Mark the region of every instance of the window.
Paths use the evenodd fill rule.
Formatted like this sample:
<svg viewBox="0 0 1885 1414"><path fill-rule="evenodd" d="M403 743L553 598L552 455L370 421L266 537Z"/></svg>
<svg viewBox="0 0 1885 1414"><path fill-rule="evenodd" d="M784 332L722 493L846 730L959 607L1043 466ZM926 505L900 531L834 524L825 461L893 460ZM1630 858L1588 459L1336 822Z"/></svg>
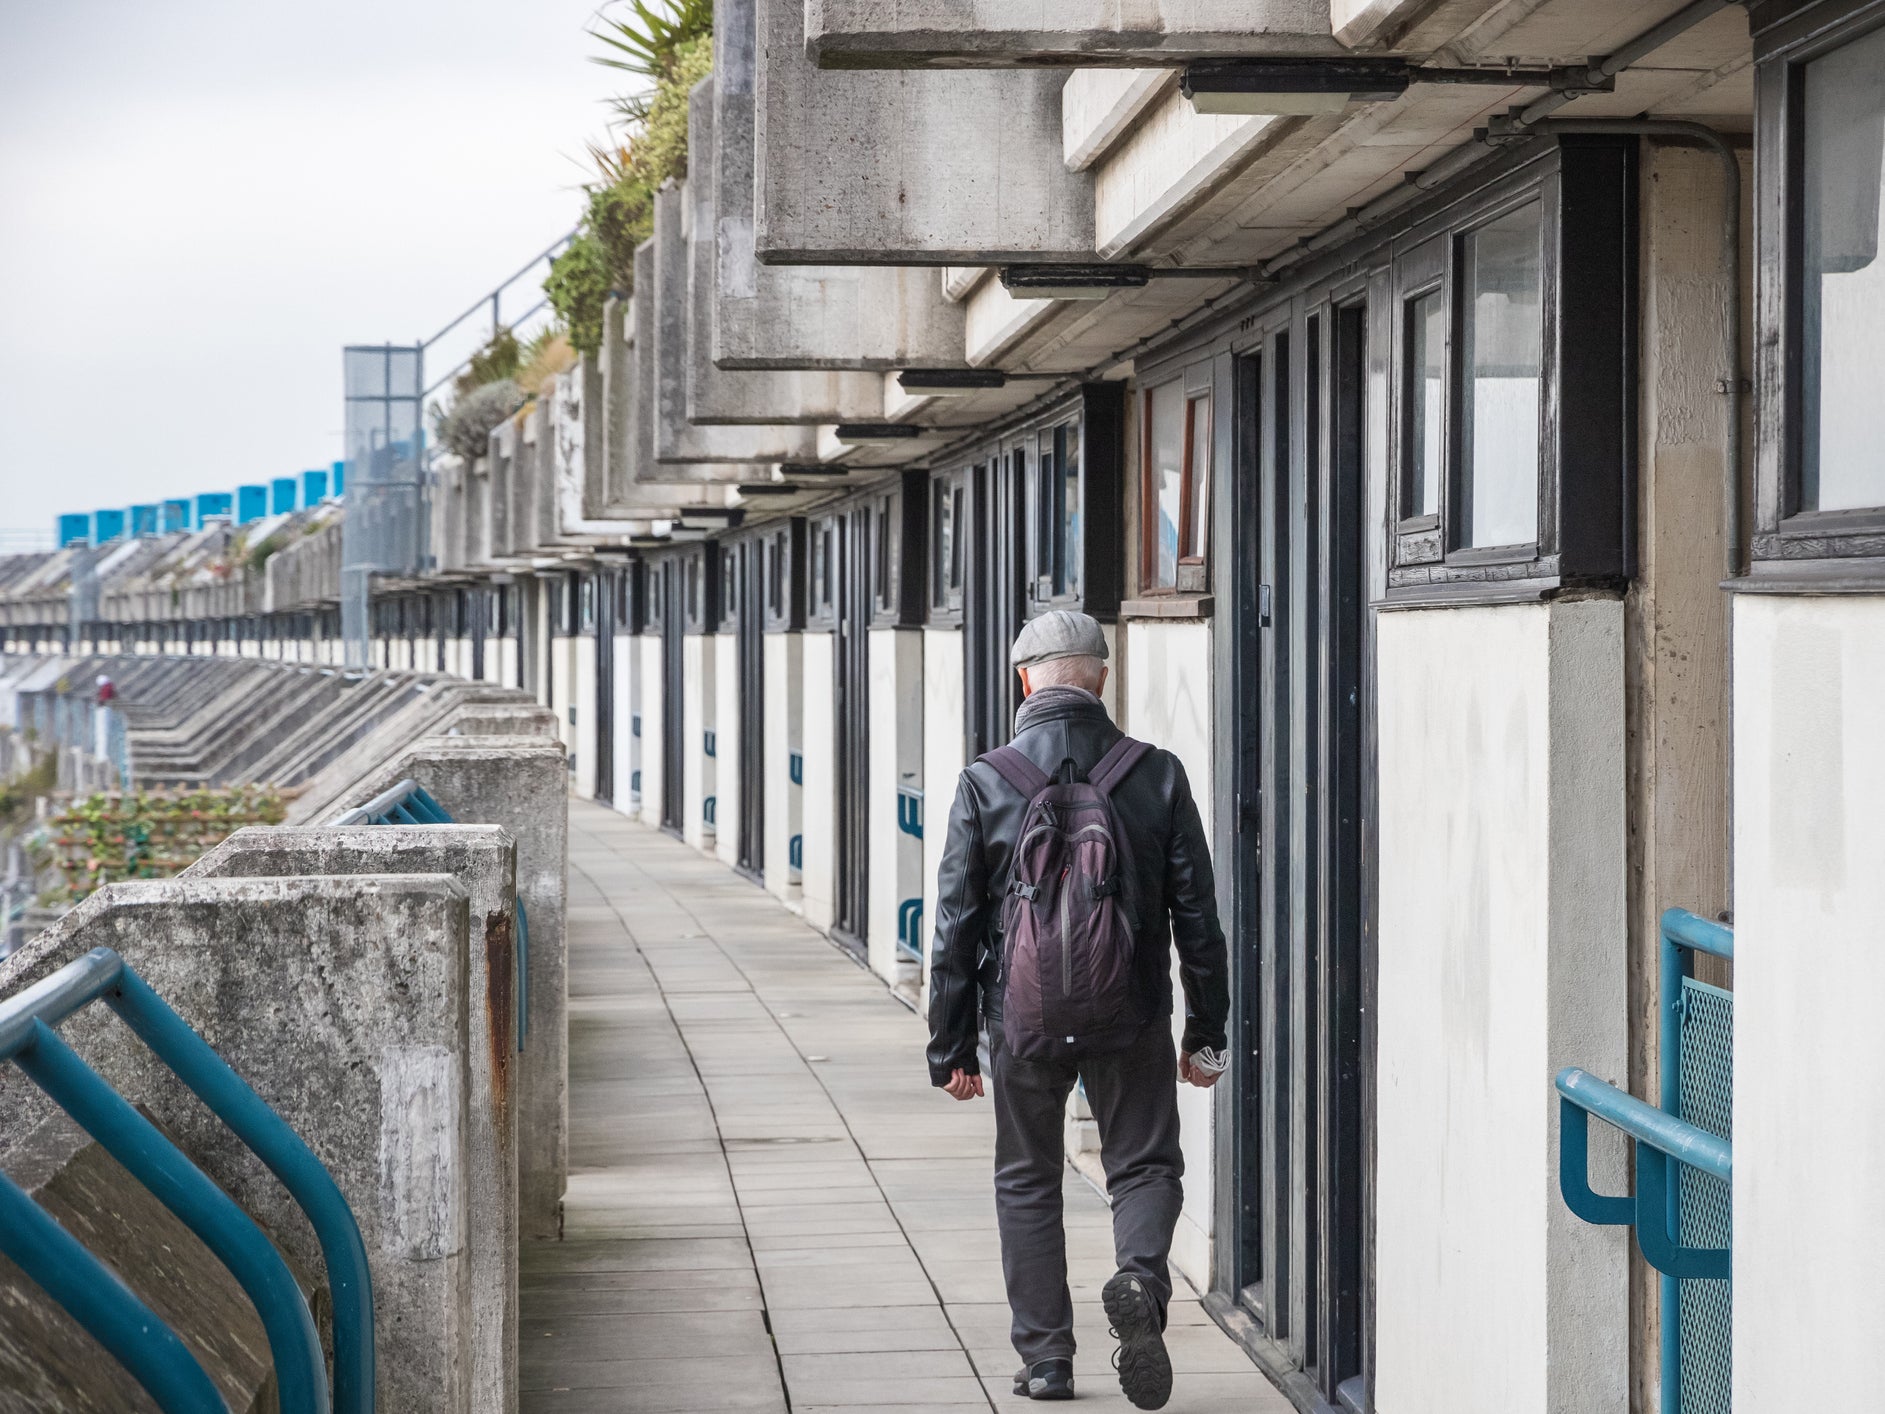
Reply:
<svg viewBox="0 0 1885 1414"><path fill-rule="evenodd" d="M1474 547L1529 545L1537 541L1541 427L1539 417L1542 368L1542 272L1539 207L1532 202L1464 236L1459 266L1463 285L1460 424L1463 503L1459 543Z"/></svg>
<svg viewBox="0 0 1885 1414"><path fill-rule="evenodd" d="M1436 289L1408 301L1405 326L1408 345L1406 357L1407 409L1404 458L1407 467L1403 516L1409 519L1439 516L1444 464L1442 438L1445 422L1447 319L1443 293Z"/></svg>
<svg viewBox="0 0 1885 1414"><path fill-rule="evenodd" d="M811 529L808 592L808 617L823 626L830 627L834 604L835 523L829 517L816 523Z"/></svg>
<svg viewBox="0 0 1885 1414"><path fill-rule="evenodd" d="M1080 455L1080 423L1076 421L1041 430L1037 435L1035 473L1030 488L1029 519L1032 529L1030 578L1033 598L1040 602L1078 598L1081 592L1080 571L1083 549L1082 481Z"/></svg>
<svg viewBox="0 0 1885 1414"><path fill-rule="evenodd" d="M1477 191L1441 205L1392 242L1393 369L1390 449L1397 511L1388 577L1388 599L1398 602L1537 599L1571 585L1619 587L1632 570L1631 517L1635 395L1634 144L1608 136L1568 136L1490 165Z"/></svg>
<svg viewBox="0 0 1885 1414"><path fill-rule="evenodd" d="M592 635L596 626L596 580L594 575L584 575L580 581L580 619L577 627L579 632Z"/></svg>
<svg viewBox="0 0 1885 1414"><path fill-rule="evenodd" d="M1803 186L1800 283L1802 391L1798 509L1807 513L1885 507L1885 401L1879 397L1877 339L1885 320L1885 262L1879 259L1881 203L1885 174L1885 30L1879 28L1803 65L1804 96L1800 162Z"/></svg>
<svg viewBox="0 0 1885 1414"><path fill-rule="evenodd" d="M895 496L889 496L879 502L874 518L875 606L879 613L894 613L897 606L897 597L895 567L895 543L897 506Z"/></svg>
<svg viewBox="0 0 1885 1414"><path fill-rule="evenodd" d="M932 609L947 611L961 608L960 558L957 544L963 494L960 481L953 477L938 476L931 483L931 515L932 537L930 601Z"/></svg>
<svg viewBox="0 0 1885 1414"><path fill-rule="evenodd" d="M1188 392L1182 379L1173 379L1147 392L1144 399L1144 457L1145 477L1142 579L1146 592L1202 589L1202 563L1207 551L1210 488L1211 406L1209 391ZM1196 566L1196 584L1181 571Z"/></svg>

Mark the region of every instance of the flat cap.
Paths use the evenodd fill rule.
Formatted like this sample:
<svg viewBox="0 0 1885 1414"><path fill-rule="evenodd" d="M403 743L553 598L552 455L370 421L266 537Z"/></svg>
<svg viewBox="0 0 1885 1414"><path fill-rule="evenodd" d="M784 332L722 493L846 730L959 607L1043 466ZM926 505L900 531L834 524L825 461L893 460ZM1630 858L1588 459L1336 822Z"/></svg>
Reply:
<svg viewBox="0 0 1885 1414"><path fill-rule="evenodd" d="M1089 657L1104 660L1109 656L1105 638L1097 621L1085 613L1067 610L1051 610L1027 622L1015 640L1010 655L1011 666L1019 668L1050 660L1071 657Z"/></svg>

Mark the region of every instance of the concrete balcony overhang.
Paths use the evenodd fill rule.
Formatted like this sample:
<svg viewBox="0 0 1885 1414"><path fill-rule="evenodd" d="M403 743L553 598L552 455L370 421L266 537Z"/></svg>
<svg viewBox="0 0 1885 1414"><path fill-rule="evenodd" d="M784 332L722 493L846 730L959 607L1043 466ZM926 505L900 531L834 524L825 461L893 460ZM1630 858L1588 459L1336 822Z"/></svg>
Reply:
<svg viewBox="0 0 1885 1414"><path fill-rule="evenodd" d="M921 268L760 265L755 246L755 180L756 0L719 0L715 7L714 132L712 171L715 210L712 232L716 274L710 289L713 362L726 369L768 368L885 370L915 365L937 367L961 362L963 333L962 310L940 293L932 272Z"/></svg>
<svg viewBox="0 0 1885 1414"><path fill-rule="evenodd" d="M1093 251L1092 181L1086 173L1069 170L1062 160L1061 86L1065 75L1053 71L917 72L821 72L806 53L803 0L758 0L758 55L756 105L756 251L768 263L917 265L1081 259Z"/></svg>
<svg viewBox="0 0 1885 1414"><path fill-rule="evenodd" d="M1334 56L1347 52L1333 37L1327 0L1083 0L803 0L806 46L815 63L826 69L1167 66L1204 58Z"/></svg>

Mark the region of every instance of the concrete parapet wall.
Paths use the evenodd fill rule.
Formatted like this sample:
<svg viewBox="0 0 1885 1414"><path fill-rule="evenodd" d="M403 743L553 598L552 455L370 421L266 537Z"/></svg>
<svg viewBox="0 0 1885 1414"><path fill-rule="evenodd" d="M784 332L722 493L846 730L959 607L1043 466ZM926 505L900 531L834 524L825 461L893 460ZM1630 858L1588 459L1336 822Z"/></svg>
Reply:
<svg viewBox="0 0 1885 1414"><path fill-rule="evenodd" d="M460 736L421 739L357 780L337 802L342 810L361 804L407 777L417 780L458 822L502 826L517 844L516 881L528 919L527 1034L517 1086L520 1231L526 1238L554 1238L560 1231L560 1203L567 1179L567 997L565 915L567 891L568 787L566 762L561 744L538 737Z"/></svg>
<svg viewBox="0 0 1885 1414"><path fill-rule="evenodd" d="M428 827L372 826L327 829L252 827L241 830L193 864L185 876L209 878L300 877L345 875L448 874L460 880L469 898L469 925L465 940L470 1091L464 1144L470 1212L468 1236L472 1338L470 1409L498 1414L516 1408L518 1396L517 1127L516 1081L523 1061L518 1048L514 917L516 847L501 827L485 824Z"/></svg>
<svg viewBox="0 0 1885 1414"><path fill-rule="evenodd" d="M470 1084L466 969L468 898L463 884L447 874L233 879L186 878L109 885L0 965L0 995L11 995L98 946L112 947L300 1134L334 1177L355 1212L371 1265L379 1356L379 1408L468 1411L471 1340L465 1131ZM60 1032L124 1097L147 1108L198 1164L260 1222L304 1272L326 1270L311 1228L276 1179L100 1004L67 1020ZM12 1170L21 1140L52 1115L52 1104L18 1070L0 1069L0 1162Z"/></svg>

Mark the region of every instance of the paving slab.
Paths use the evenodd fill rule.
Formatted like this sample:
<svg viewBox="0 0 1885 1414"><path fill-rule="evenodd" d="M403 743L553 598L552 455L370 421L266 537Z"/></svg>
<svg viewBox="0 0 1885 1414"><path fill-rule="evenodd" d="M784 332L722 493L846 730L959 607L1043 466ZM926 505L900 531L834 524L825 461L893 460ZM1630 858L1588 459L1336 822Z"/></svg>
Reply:
<svg viewBox="0 0 1885 1414"><path fill-rule="evenodd" d="M1013 1367L992 1200L993 1119L989 1105L953 1105L932 1091L922 1062L923 1024L876 980L761 889L679 842L587 802L571 801L569 897L581 907L570 931L570 1172L562 1239L525 1242L520 1259L524 1414L856 1414L863 1409L928 1414L1033 1409L1010 1394ZM1099 1290L1113 1268L1106 1201L1070 1169L1064 1191L1081 1402L1099 1414L1130 1409L1116 1387ZM1169 1315L1176 1388L1170 1408L1193 1414L1287 1414L1291 1407L1185 1290Z"/></svg>

